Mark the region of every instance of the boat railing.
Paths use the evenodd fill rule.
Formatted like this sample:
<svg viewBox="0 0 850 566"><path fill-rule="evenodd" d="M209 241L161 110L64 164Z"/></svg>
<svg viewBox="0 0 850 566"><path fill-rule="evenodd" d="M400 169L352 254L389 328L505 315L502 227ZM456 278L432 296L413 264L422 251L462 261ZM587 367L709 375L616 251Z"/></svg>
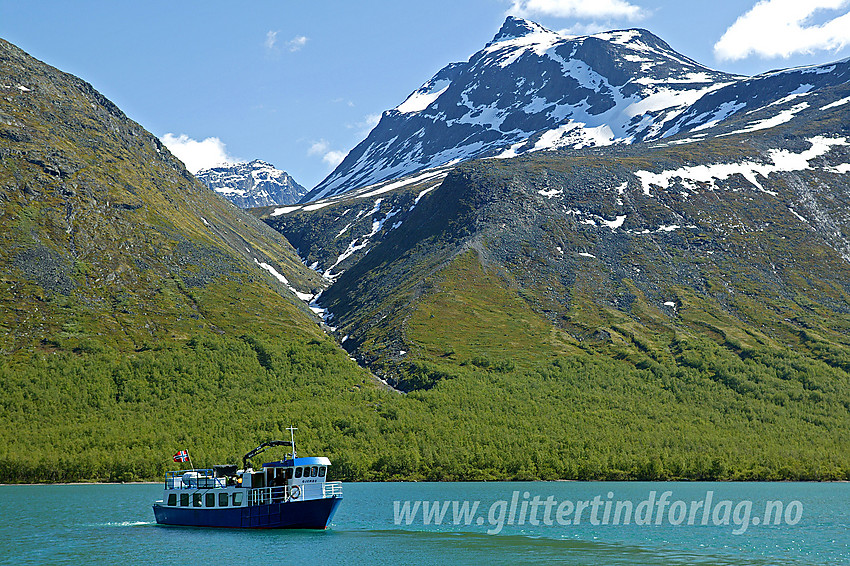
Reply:
<svg viewBox="0 0 850 566"><path fill-rule="evenodd" d="M216 478L212 469L193 469L189 470L166 471L165 489L169 490L174 489L205 489L221 487L225 487L227 481L223 478Z"/></svg>
<svg viewBox="0 0 850 566"><path fill-rule="evenodd" d="M251 506L275 503L281 503L287 501L290 495L287 486L277 486L273 487L255 488L248 490L248 505Z"/></svg>
<svg viewBox="0 0 850 566"><path fill-rule="evenodd" d="M274 487L254 488L248 490L247 499L247 505L252 506L276 503L281 503L298 499L317 499L316 494L307 493L306 486L299 487L300 493L293 500L291 489L287 486L276 486ZM320 498L342 497L342 482L323 482Z"/></svg>

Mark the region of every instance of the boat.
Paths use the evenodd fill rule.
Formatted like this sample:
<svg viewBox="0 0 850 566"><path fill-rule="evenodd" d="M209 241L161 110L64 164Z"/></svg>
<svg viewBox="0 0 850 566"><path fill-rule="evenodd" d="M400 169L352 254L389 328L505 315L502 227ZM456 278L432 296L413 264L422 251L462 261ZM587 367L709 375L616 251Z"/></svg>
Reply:
<svg viewBox="0 0 850 566"><path fill-rule="evenodd" d="M342 499L342 483L327 481L327 474L331 463L327 457L296 457L294 428L290 426L291 441L274 440L263 443L243 456L241 470L235 465L217 465L210 469L191 469L166 472L163 498L152 505L157 524L162 525L209 527L277 529L287 528L304 529L326 529ZM293 449L284 460L264 463L258 471L250 467L250 460L270 447L288 446Z"/></svg>

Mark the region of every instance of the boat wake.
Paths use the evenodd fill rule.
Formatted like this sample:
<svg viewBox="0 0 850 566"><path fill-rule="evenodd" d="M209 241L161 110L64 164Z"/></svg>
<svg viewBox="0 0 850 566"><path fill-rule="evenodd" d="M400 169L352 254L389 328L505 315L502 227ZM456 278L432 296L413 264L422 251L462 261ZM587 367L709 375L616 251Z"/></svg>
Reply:
<svg viewBox="0 0 850 566"><path fill-rule="evenodd" d="M122 522L114 522L98 523L92 526L111 527L132 527L153 525L157 524L153 521L124 521Z"/></svg>

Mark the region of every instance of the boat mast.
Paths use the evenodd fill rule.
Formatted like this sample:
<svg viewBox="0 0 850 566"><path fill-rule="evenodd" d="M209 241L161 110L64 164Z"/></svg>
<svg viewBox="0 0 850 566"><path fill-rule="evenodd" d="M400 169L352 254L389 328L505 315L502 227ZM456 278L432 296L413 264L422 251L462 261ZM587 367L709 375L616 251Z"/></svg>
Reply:
<svg viewBox="0 0 850 566"><path fill-rule="evenodd" d="M296 452L294 436L294 431L298 429L297 428L290 426L285 430L289 430L291 434L291 438L292 454L293 464L296 457Z"/></svg>

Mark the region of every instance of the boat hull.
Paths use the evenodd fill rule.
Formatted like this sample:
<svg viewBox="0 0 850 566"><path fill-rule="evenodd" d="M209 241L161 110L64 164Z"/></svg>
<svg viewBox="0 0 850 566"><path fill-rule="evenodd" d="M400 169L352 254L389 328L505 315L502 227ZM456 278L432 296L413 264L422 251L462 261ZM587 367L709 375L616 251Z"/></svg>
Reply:
<svg viewBox="0 0 850 566"><path fill-rule="evenodd" d="M224 509L211 509L187 507L178 507L154 504L153 509L157 523L163 525L236 528L285 529L325 529L332 518L342 498L334 497Z"/></svg>

